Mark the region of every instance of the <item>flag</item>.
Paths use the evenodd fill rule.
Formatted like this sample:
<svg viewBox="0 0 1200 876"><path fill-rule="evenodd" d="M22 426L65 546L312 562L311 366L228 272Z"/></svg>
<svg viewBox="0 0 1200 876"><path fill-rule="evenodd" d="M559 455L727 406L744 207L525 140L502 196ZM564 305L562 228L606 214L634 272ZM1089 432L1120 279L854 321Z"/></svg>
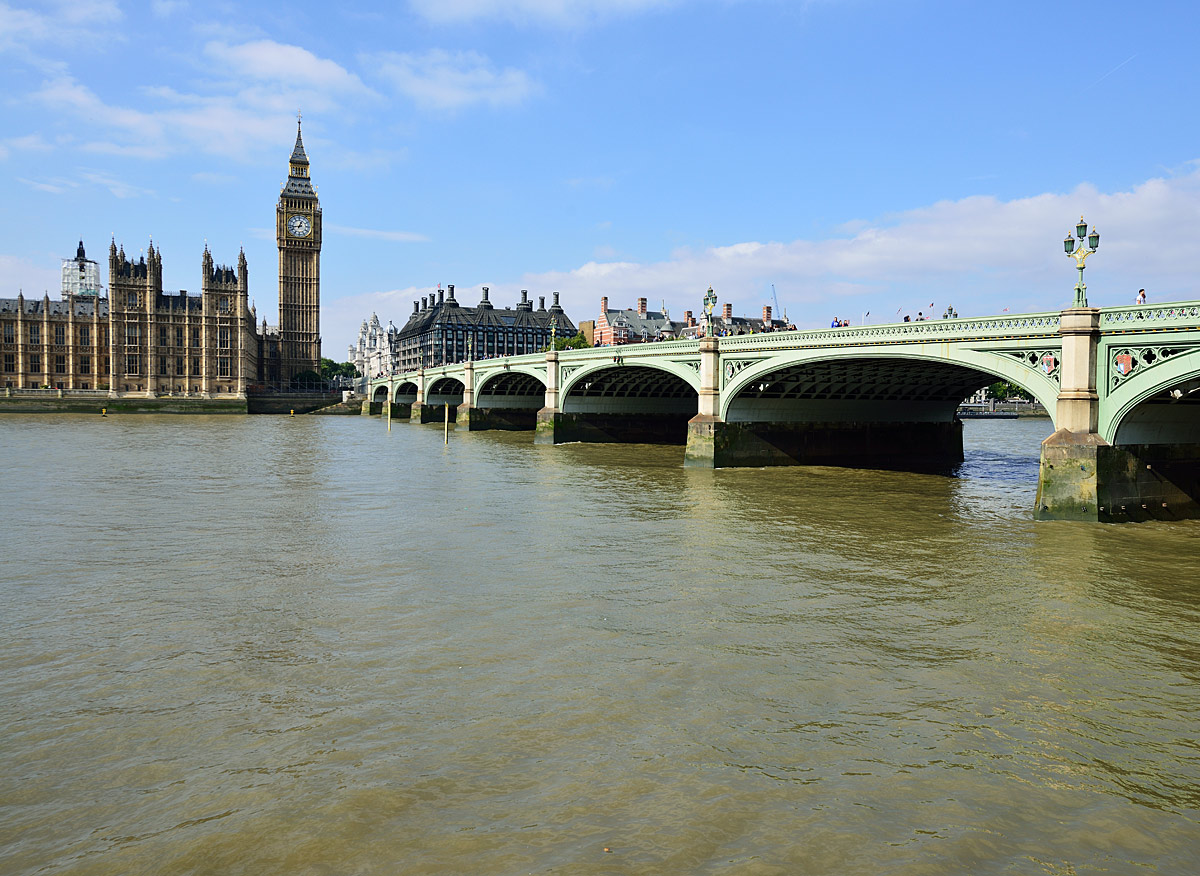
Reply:
<svg viewBox="0 0 1200 876"><path fill-rule="evenodd" d="M1010 308L1009 307L1005 307L1002 311L1003 312L1009 312Z"/></svg>
<svg viewBox="0 0 1200 876"><path fill-rule="evenodd" d="M898 308L897 312L895 313L899 314L902 310L902 308Z"/></svg>

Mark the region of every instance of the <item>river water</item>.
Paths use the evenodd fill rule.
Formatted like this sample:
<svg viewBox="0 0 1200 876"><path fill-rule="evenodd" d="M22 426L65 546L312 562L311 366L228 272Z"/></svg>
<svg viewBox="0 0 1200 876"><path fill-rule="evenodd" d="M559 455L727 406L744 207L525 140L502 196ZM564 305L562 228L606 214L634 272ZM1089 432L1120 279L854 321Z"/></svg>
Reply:
<svg viewBox="0 0 1200 876"><path fill-rule="evenodd" d="M3 416L3 525L0 529L0 874L922 874L1197 873L1200 869L1200 579L1197 523L1110 526L1032 521L1039 441L1051 430L1047 420L966 422L967 461L957 477L821 468L684 470L681 447L533 445L529 433L452 433L446 447L441 429L353 417Z"/></svg>

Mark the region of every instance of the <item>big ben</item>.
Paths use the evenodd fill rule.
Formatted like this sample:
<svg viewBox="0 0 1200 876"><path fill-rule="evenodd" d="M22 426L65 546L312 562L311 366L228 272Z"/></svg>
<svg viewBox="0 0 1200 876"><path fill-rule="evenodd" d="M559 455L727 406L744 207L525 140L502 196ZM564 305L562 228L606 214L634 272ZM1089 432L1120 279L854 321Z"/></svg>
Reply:
<svg viewBox="0 0 1200 876"><path fill-rule="evenodd" d="M309 162L302 142L299 118L295 145L289 161L289 175L277 203L277 241L279 252L279 308L281 343L281 378L286 381L305 371L320 372L320 341L319 318L320 296L320 253L322 241L322 218L321 207L309 173Z"/></svg>

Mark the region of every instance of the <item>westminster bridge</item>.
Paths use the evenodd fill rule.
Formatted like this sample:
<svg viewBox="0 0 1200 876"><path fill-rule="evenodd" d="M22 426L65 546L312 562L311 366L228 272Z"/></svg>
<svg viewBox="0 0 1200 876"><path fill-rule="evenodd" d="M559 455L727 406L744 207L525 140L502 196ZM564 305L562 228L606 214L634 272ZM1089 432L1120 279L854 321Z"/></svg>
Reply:
<svg viewBox="0 0 1200 876"><path fill-rule="evenodd" d="M595 442L684 444L684 465L712 467L806 464L944 471L963 460L962 425L955 414L963 399L999 379L1023 388L1049 411L1056 431L1042 444L1036 511L1037 518L1114 521L1200 517L1200 301L1152 306L1068 309L1064 311L705 338L501 357L437 367L371 380L364 413L383 412L422 423L453 419L459 429L530 429L536 443Z"/></svg>

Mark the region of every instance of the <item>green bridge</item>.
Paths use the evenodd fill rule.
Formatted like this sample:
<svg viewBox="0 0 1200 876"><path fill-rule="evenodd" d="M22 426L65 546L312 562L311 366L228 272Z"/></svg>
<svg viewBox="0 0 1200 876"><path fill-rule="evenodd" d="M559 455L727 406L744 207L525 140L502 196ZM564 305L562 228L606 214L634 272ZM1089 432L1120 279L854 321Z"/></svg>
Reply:
<svg viewBox="0 0 1200 876"><path fill-rule="evenodd" d="M963 460L962 425L955 413L965 397L1000 379L1024 388L1050 412L1056 431L1042 444L1037 518L1112 521L1200 518L1200 301L1113 308L1078 307L1065 311L671 341L504 357L432 368L370 381L368 413L384 411L419 422L441 422L447 416L466 429L528 429L537 443L590 442L671 443L685 446L684 465L709 467L814 464L930 471L947 470Z"/></svg>

